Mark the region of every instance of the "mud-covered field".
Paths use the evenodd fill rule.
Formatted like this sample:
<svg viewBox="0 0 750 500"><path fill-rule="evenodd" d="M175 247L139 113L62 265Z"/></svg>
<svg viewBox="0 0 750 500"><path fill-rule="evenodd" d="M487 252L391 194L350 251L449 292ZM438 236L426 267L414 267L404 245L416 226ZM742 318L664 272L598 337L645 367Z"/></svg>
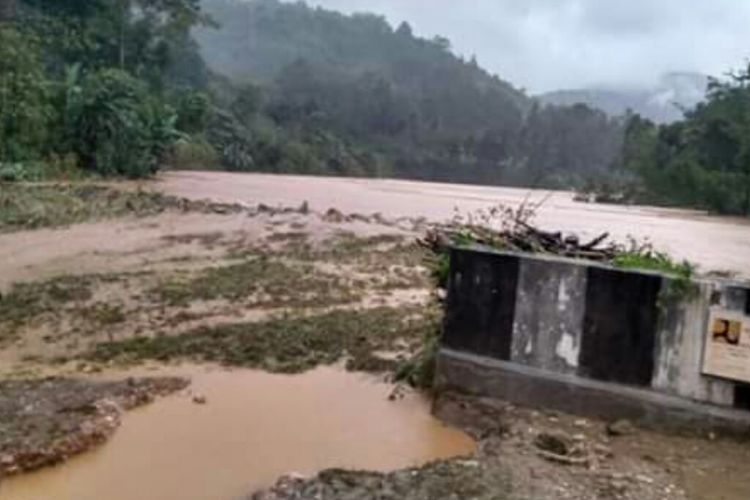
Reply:
<svg viewBox="0 0 750 500"><path fill-rule="evenodd" d="M105 442L118 427L123 411L182 388L188 382L178 379L104 381L108 374L142 365L203 364L258 369L273 373L298 374L322 365L385 375L395 386L390 397L397 403L406 381L423 380L424 352L439 331L440 310L424 252L414 242L430 223L427 219L308 205L303 198L287 207L244 201L188 199L159 193L157 186L2 185L0 205L0 470L14 473L54 464ZM391 472L329 470L316 477L287 476L269 490L247 494L259 499L348 498L513 498L750 499L750 453L746 444L713 435L677 437L635 429L626 422L617 425L448 395L434 404L437 416L472 435L479 445L476 454Z"/></svg>

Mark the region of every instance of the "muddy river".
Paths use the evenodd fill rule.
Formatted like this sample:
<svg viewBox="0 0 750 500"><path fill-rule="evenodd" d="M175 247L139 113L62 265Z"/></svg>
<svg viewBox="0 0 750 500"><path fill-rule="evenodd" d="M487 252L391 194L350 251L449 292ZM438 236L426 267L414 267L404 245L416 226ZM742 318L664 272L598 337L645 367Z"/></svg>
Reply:
<svg viewBox="0 0 750 500"><path fill-rule="evenodd" d="M455 209L468 212L500 203L514 207L526 200L544 201L538 210L537 224L548 229L575 232L585 236L594 236L606 231L622 242L630 235L640 239L649 238L658 249L699 264L705 270L735 271L750 279L750 220L730 217L714 217L695 211L636 206L589 204L574 201L572 192L552 191L387 180L196 172L169 172L162 177L161 188L180 196L257 204L297 206L306 199L312 208L322 211L334 206L342 211L370 214L376 212L392 217L404 216L413 217L423 216L434 221L453 217Z"/></svg>
<svg viewBox="0 0 750 500"><path fill-rule="evenodd" d="M279 476L289 473L310 474L325 468L338 467L386 471L424 463L436 459L469 454L475 445L465 434L445 426L430 415L429 400L412 393L392 402L388 397L394 387L371 376L347 373L336 368L320 368L299 376L272 375L263 372L200 367L189 367L155 372L190 376L193 382L189 392L169 397L125 416L122 426L108 443L63 465L5 481L0 486L0 497L4 500L204 500L237 499L256 489L271 485ZM207 404L195 404L194 394L204 395Z"/></svg>

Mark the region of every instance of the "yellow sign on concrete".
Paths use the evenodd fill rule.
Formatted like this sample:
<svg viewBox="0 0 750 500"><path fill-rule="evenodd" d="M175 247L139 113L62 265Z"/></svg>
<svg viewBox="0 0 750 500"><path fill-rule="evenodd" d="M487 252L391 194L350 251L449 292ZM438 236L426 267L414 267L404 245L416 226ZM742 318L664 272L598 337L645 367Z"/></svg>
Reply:
<svg viewBox="0 0 750 500"><path fill-rule="evenodd" d="M711 308L704 352L703 373L709 375L750 383L750 317L736 311L730 311L718 308Z"/></svg>

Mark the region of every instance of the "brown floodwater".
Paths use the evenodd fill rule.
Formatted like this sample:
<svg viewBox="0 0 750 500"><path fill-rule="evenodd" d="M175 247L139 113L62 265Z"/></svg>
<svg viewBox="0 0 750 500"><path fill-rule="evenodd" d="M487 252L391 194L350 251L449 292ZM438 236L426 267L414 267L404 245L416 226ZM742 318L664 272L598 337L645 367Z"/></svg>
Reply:
<svg viewBox="0 0 750 500"><path fill-rule="evenodd" d="M419 394L409 393L402 399L391 401L387 398L394 387L367 375L349 373L327 366L298 376L275 375L256 371L190 367L150 373L189 374L193 382L189 391L206 396L207 405L195 404L188 393L170 396L144 408L126 414L121 427L107 444L57 467L9 479L0 484L0 499L12 500L232 500L273 483L279 476L289 473L312 474L325 468L338 467L386 471L425 463L431 460L469 454L474 451L474 443L468 436L439 422L430 413L429 401Z"/></svg>
<svg viewBox="0 0 750 500"><path fill-rule="evenodd" d="M624 206L575 202L570 192L459 185L392 180L313 177L212 172L166 172L157 183L148 182L145 187L161 189L168 193L198 199L271 205L298 206L305 200L313 210L324 211L333 206L344 212L369 214L379 212L388 217L424 217L432 221L448 220L457 210L466 213L499 204L517 206L525 201L541 202L535 222L543 228L577 233L584 239L608 231L615 240L623 242L630 236L651 240L656 248L699 265L702 271L718 270L735 272L741 277L750 278L750 219L711 216L695 211L638 206ZM200 245L177 245L169 243L164 237L220 232L228 236L239 235L250 241L261 239L265 230L263 220L242 214L228 215L166 213L155 217L133 220L128 218L73 225L67 228L33 230L0 235L0 293L9 288L13 282L45 279L65 274L107 272L142 271L155 262L207 253ZM330 230L344 229L364 235L383 226L352 223L343 226L326 224L307 217L304 228L315 238Z"/></svg>
<svg viewBox="0 0 750 500"><path fill-rule="evenodd" d="M573 232L590 238L606 231L619 241L625 241L628 236L651 240L658 249L699 264L705 270L734 271L750 279L750 218L709 216L697 211L649 207L582 203L574 200L571 192L538 190L378 179L368 179L204 172L168 172L161 178L160 187L169 193L192 198L209 198L220 201L273 205L298 206L305 199L313 210L323 211L333 206L344 212L377 213L392 217L425 217L431 220L444 220L453 216L456 210L466 213L501 203L508 206L517 206L525 201L543 202L537 211L536 223L547 229Z"/></svg>

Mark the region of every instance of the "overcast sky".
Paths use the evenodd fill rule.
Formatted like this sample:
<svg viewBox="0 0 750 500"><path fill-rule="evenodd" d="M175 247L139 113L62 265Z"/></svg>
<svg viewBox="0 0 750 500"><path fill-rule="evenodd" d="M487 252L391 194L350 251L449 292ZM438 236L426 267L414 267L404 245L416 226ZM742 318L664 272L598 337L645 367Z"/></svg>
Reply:
<svg viewBox="0 0 750 500"><path fill-rule="evenodd" d="M406 19L418 35L428 37L440 34L450 39L456 52L468 56L475 54L482 66L532 93L558 89L612 84L634 86L647 85L656 81L660 74L671 71L696 71L718 76L743 64L750 55L750 0L307 0L311 4L345 12L368 11L385 15L394 26Z"/></svg>

